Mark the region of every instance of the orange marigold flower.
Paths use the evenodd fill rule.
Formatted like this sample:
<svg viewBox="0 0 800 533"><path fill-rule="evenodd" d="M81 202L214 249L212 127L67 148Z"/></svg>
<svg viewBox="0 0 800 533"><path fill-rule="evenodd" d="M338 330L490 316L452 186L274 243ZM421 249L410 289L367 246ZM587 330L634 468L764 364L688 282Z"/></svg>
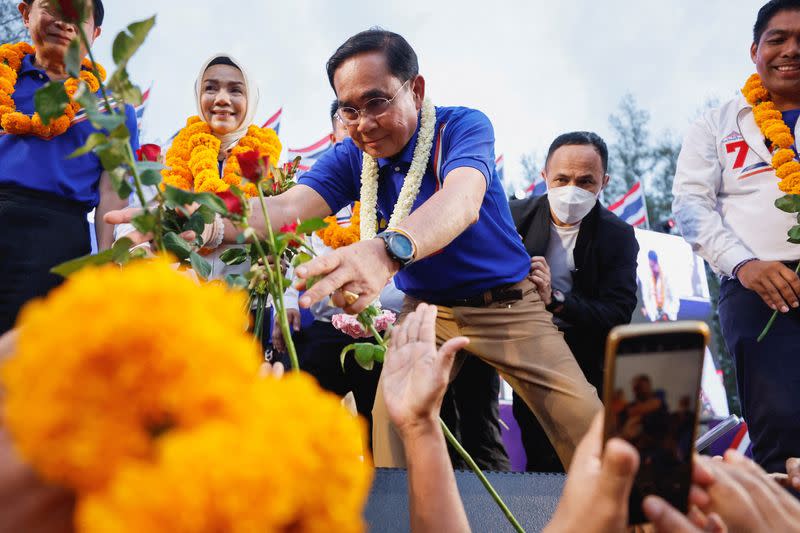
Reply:
<svg viewBox="0 0 800 533"><path fill-rule="evenodd" d="M778 183L779 189L786 194L800 194L800 172L789 175L787 178L782 180Z"/></svg>
<svg viewBox="0 0 800 533"><path fill-rule="evenodd" d="M775 137L771 139L775 145L781 148L787 149L791 147L794 143L794 138L792 134L788 132L780 134Z"/></svg>
<svg viewBox="0 0 800 533"><path fill-rule="evenodd" d="M98 91L100 87L100 83L94 75L89 72L85 71L80 71L80 79L84 81L87 85L92 93L94 93Z"/></svg>
<svg viewBox="0 0 800 533"><path fill-rule="evenodd" d="M171 268L167 259L131 263L122 269L115 265L83 269L43 299L34 300L23 309L17 324L20 331L15 354L0 369L5 394L4 421L19 452L48 481L80 490L101 489L124 463L136 459L147 461L156 456L159 440L172 432L195 428L213 419L233 417L242 411L239 392L256 378L259 358L251 337L245 333L244 295L213 286L200 286ZM76 314L92 313L93 321L74 321ZM109 305L108 294L126 302L125 306ZM132 312L135 317L135 327L131 327Z"/></svg>
<svg viewBox="0 0 800 533"><path fill-rule="evenodd" d="M747 100L751 105L755 105L764 100L767 100L769 97L769 93L764 87L761 87L750 90L746 96Z"/></svg>
<svg viewBox="0 0 800 533"><path fill-rule="evenodd" d="M785 163L778 168L777 167L776 173L777 177L781 179L785 178L792 174L800 171L800 162L792 161Z"/></svg>
<svg viewBox="0 0 800 533"><path fill-rule="evenodd" d="M215 193L224 191L229 189L229 185L227 184L218 177L212 177L214 178L205 179L199 186L195 183L195 192L210 192Z"/></svg>
<svg viewBox="0 0 800 533"><path fill-rule="evenodd" d="M774 168L778 168L787 163L795 160L795 155L793 150L789 149L780 149L773 154L772 165Z"/></svg>
<svg viewBox="0 0 800 533"><path fill-rule="evenodd" d="M32 45L24 41L21 41L13 45L21 56L30 55L35 53L35 50Z"/></svg>
<svg viewBox="0 0 800 533"><path fill-rule="evenodd" d="M31 130L31 118L23 113L17 112L14 112L3 115L0 125L6 131L17 131L21 134L28 134Z"/></svg>
<svg viewBox="0 0 800 533"><path fill-rule="evenodd" d="M238 422L211 422L191 431L175 432L164 437L152 462L132 462L121 469L108 488L81 498L76 511L76 525L85 533L116 531L120 533L147 531L227 531L360 533L366 529L362 515L372 476L372 466L361 459L364 422L345 412L336 396L321 390L310 376L294 373L281 379L265 379L243 389L236 399L247 408ZM282 454L264 453L264 443L281 443ZM153 487L170 487L167 492ZM209 458L213 458L213 468L209 468ZM226 455L222 450L237 450Z"/></svg>
<svg viewBox="0 0 800 533"><path fill-rule="evenodd" d="M8 79L0 77L0 91L7 93L8 95L12 95L14 93L15 89L14 85Z"/></svg>
<svg viewBox="0 0 800 533"><path fill-rule="evenodd" d="M15 103L12 97L8 94L4 92L0 91L0 105L10 107L14 106L15 108Z"/></svg>

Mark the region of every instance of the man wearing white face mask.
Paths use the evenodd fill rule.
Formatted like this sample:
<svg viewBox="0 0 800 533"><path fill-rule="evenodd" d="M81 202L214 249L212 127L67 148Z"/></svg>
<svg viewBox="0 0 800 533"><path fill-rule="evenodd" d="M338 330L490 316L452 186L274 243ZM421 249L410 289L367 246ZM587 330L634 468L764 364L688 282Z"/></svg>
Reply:
<svg viewBox="0 0 800 533"><path fill-rule="evenodd" d="M638 246L632 227L602 206L597 198L610 179L607 174L608 152L605 142L592 132L570 132L557 137L549 148L543 176L548 186L547 195L510 202L515 225L531 258L531 278L589 382L596 387L602 399L604 346L608 332L613 326L629 323L636 304L636 273ZM527 470L535 471L563 471L537 419L525 405L514 397L514 414L520 426L528 460Z"/></svg>

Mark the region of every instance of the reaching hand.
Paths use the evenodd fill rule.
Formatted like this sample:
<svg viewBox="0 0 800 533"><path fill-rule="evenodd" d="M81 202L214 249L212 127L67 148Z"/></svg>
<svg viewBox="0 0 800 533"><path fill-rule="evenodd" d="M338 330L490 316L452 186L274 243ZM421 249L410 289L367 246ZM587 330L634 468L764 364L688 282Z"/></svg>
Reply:
<svg viewBox="0 0 800 533"><path fill-rule="evenodd" d="M714 477L714 481L706 490L709 497L709 505L701 506L703 510L712 511L720 516L731 532L750 532L755 533L779 531L788 533L800 531L800 503L775 481L768 476L757 464L734 451L728 451L723 461L701 458L703 466L709 470Z"/></svg>
<svg viewBox="0 0 800 533"><path fill-rule="evenodd" d="M436 306L424 304L418 306L416 311L406 316L401 325L393 330L389 349L386 355L382 373L382 382L383 392L390 420L402 434L413 430L417 426L434 424L438 427L437 419L456 353L470 342L464 336L448 340L437 352L436 345L435 325L437 310Z"/></svg>
<svg viewBox="0 0 800 533"><path fill-rule="evenodd" d="M356 314L376 300L389 279L398 271L398 266L387 254L383 241L379 239L372 239L334 250L333 252L315 258L311 261L297 268L296 273L304 281L313 277L324 276L300 298L300 305L307 308L331 294L334 306L341 307L346 313ZM347 302L342 291L359 296Z"/></svg>
<svg viewBox="0 0 800 533"><path fill-rule="evenodd" d="M790 308L797 308L800 304L798 297L800 293L800 279L796 273L780 262L754 260L742 265L737 273L738 279L744 287L757 293L770 308L785 313L789 312Z"/></svg>

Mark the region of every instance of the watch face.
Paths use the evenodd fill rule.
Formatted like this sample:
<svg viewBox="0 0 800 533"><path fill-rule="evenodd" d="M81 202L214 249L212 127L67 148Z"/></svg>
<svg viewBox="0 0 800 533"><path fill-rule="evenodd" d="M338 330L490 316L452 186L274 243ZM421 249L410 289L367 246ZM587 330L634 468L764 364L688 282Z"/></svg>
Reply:
<svg viewBox="0 0 800 533"><path fill-rule="evenodd" d="M413 246L409 238L400 233L394 233L390 236L389 245L392 252L396 257L403 259L411 259L413 256Z"/></svg>

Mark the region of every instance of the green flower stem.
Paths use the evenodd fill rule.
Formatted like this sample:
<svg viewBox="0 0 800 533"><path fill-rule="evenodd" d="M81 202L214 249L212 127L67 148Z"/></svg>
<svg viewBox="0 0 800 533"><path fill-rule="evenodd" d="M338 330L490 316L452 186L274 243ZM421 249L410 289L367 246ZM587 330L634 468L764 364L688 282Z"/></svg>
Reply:
<svg viewBox="0 0 800 533"><path fill-rule="evenodd" d="M81 24L77 24L76 27L78 28L80 37L82 42L87 49L89 58L92 64L93 73L96 77L99 83L102 96L108 113L113 113L113 111L105 89L103 81L96 66L96 62L93 55L90 42Z"/></svg>
<svg viewBox="0 0 800 533"><path fill-rule="evenodd" d="M518 532L524 533L524 530L507 506L472 458L469 454L458 441L441 418L439 418L439 422L446 439L466 462L478 477L486 489L503 512L510 523L514 528Z"/></svg>
<svg viewBox="0 0 800 533"><path fill-rule="evenodd" d="M768 322L758 337L756 342L760 342L764 339L774 323L778 315L778 311L776 309L772 315ZM800 274L800 261L795 270L795 275Z"/></svg>
<svg viewBox="0 0 800 533"><path fill-rule="evenodd" d="M94 55L92 53L92 43L90 43L85 31L83 31L83 26L77 23L78 32L81 37L81 41L89 53L89 59L92 63L92 72L100 83L100 92L103 96L103 101L106 105L106 110L109 114L115 112L111 107L111 102L108 101L108 94L106 94L106 89L105 85L100 77L100 72L97 68L97 63L94 59Z"/></svg>
<svg viewBox="0 0 800 533"><path fill-rule="evenodd" d="M383 347L388 349L387 343L386 342L376 328L375 327L373 322L371 325L370 323L369 329L372 334L378 343Z"/></svg>
<svg viewBox="0 0 800 533"><path fill-rule="evenodd" d="M134 187L144 213L149 213L146 200L144 194L143 185L136 164L136 159L130 143L126 143L128 161L128 165L130 166L134 183ZM161 221L161 209L157 209L157 222L153 232L156 248L163 253L166 249L163 243L163 231ZM159 206L163 205L162 198L162 193L157 186L157 197L159 201Z"/></svg>
<svg viewBox="0 0 800 533"><path fill-rule="evenodd" d="M287 351L292 365L292 370L300 372L300 368L295 346L293 340L284 303L283 275L280 264L281 258L277 255L275 258L275 275L270 284L271 288L277 286L277 291L273 292L273 299ZM270 219L264 195L261 187L257 183L256 188L273 252L278 249ZM254 240L269 273L271 271L268 260L261 247L259 241L257 234Z"/></svg>

